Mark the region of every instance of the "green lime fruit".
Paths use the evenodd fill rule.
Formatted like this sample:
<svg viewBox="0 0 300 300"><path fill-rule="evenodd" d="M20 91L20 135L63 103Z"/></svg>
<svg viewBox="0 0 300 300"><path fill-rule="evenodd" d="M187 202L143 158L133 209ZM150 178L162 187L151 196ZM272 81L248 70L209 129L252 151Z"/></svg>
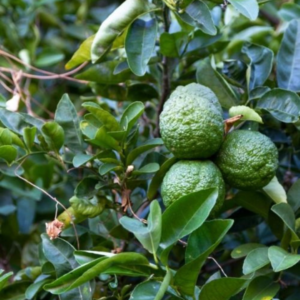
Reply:
<svg viewBox="0 0 300 300"><path fill-rule="evenodd" d="M199 84L193 83L186 86L178 86L164 105L163 111L160 116L160 133L166 147L173 153L175 157L182 159L195 159L208 158L217 152L222 143L224 130L222 114L222 109L215 94L208 88Z"/></svg>
<svg viewBox="0 0 300 300"><path fill-rule="evenodd" d="M183 160L174 164L169 170L164 177L161 189L162 198L165 206L167 207L180 198L191 193L206 189L217 187L219 195L216 203L211 214L213 214L221 208L223 204L225 196L225 185L221 173L217 167L213 162L208 160L202 161L195 161Z"/></svg>
<svg viewBox="0 0 300 300"><path fill-rule="evenodd" d="M220 170L226 183L235 188L246 190L259 189L267 185L275 175L276 170L278 166L278 152L276 147L272 141L266 136L257 131L241 130L236 130L227 135L216 157L216 163Z"/></svg>

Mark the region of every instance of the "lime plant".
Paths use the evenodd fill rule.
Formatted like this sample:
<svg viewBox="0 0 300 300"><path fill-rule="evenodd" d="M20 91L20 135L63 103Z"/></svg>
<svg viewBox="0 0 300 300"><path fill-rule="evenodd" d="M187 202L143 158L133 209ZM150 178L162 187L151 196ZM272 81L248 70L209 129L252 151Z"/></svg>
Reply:
<svg viewBox="0 0 300 300"><path fill-rule="evenodd" d="M0 241L0 300L7 300L97 300L178 300L246 300L270 299L293 300L299 298L300 194L300 130L300 70L299 66L300 44L300 1L182 0L39 1L5 0L0 3Z"/></svg>

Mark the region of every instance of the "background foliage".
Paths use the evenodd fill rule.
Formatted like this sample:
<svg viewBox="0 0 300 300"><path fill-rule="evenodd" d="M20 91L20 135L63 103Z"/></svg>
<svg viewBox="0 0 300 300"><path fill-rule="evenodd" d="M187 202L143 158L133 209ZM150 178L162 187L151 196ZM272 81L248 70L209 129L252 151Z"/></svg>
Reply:
<svg viewBox="0 0 300 300"><path fill-rule="evenodd" d="M137 0L115 1L3 0L0 5L0 174L0 270L0 300L43 299L191 299L209 300L242 299L299 299L299 188L300 140L299 123L300 101L300 1L258 1L254 0L208 1ZM213 89L224 110L224 119L241 113L245 116L236 127L259 130L271 138L279 150L279 167L276 178L263 190L246 192L228 188L226 200L221 212L214 220L208 217L217 197L216 190L205 190L183 197L166 210L161 203L159 188L164 174L176 160L167 150L159 136L158 116L171 91L190 82L198 82ZM57 218L66 225L59 238L52 240L45 233L45 224Z"/></svg>

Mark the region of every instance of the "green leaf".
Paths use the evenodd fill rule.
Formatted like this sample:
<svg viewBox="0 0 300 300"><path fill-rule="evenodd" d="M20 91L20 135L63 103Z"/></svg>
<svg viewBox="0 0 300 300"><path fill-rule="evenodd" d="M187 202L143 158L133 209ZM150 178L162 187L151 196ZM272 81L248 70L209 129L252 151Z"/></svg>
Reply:
<svg viewBox="0 0 300 300"><path fill-rule="evenodd" d="M291 206L293 208L294 212L298 210L300 206L299 196L300 192L300 179L298 179L292 186L288 191L287 198L288 198L288 202Z"/></svg>
<svg viewBox="0 0 300 300"><path fill-rule="evenodd" d="M253 20L257 19L259 11L259 7L257 1L258 0L231 0L230 2L234 7L234 8L246 17L251 20Z"/></svg>
<svg viewBox="0 0 300 300"><path fill-rule="evenodd" d="M299 120L300 106L300 100L299 96L295 93L291 91L276 88L264 94L259 100L256 107L267 111L275 118L280 121L286 123L293 123Z"/></svg>
<svg viewBox="0 0 300 300"><path fill-rule="evenodd" d="M274 56L273 51L268 48L258 45L247 43L242 47L242 53L245 53L249 57L250 61L250 66L249 64L250 72L250 77L248 85L250 90L254 89L255 87L262 86L269 76L271 72L273 65L273 60Z"/></svg>
<svg viewBox="0 0 300 300"><path fill-rule="evenodd" d="M258 248L263 248L267 246L261 244L255 243L249 243L247 244L243 244L235 248L231 253L231 257L235 259L247 256L251 251Z"/></svg>
<svg viewBox="0 0 300 300"><path fill-rule="evenodd" d="M68 291L73 289L89 281L100 274L104 272L108 269L115 266L138 265L149 265L148 261L145 257L140 254L127 252L128 253L121 253L109 258L99 261L96 265L92 266L86 264L82 266L75 269L59 278L51 283L46 285L45 289L53 294L61 294Z"/></svg>
<svg viewBox="0 0 300 300"><path fill-rule="evenodd" d="M6 129L0 128L0 143L1 147L3 145L12 145L12 136L9 129Z"/></svg>
<svg viewBox="0 0 300 300"><path fill-rule="evenodd" d="M143 101L141 102L149 101L154 99L158 99L158 93L156 87L150 84L142 83L136 83L131 82L127 87L128 87L127 101Z"/></svg>
<svg viewBox="0 0 300 300"><path fill-rule="evenodd" d="M210 35L214 35L218 32L213 22L213 20L210 11L208 7L203 1L197 0L191 3L180 16L186 23L194 27L196 27L200 29L205 33Z"/></svg>
<svg viewBox="0 0 300 300"><path fill-rule="evenodd" d="M107 149L113 149L117 151L120 151L121 148L116 140L108 134L105 128L105 126L102 126L102 127L98 129L94 138L87 141L102 148Z"/></svg>
<svg viewBox="0 0 300 300"><path fill-rule="evenodd" d="M287 227L287 228L291 230L292 236L292 240L297 240L299 239L296 233L295 232L295 216L293 210L289 204L287 203L278 203L280 204L273 205L271 209L284 223Z"/></svg>
<svg viewBox="0 0 300 300"><path fill-rule="evenodd" d="M248 253L244 261L243 268L243 274L247 275L256 271L260 269L270 263L268 256L268 248L264 247L262 248L257 248Z"/></svg>
<svg viewBox="0 0 300 300"><path fill-rule="evenodd" d="M245 284L247 283L247 279L225 277L227 278L224 278L216 279L205 284L201 290L199 300L228 300L234 295L241 291L241 290L245 288Z"/></svg>
<svg viewBox="0 0 300 300"><path fill-rule="evenodd" d="M171 281L173 276L171 271L167 266L166 268L166 274L164 278L156 295L154 299L155 300L159 300L163 299L164 296L169 287Z"/></svg>
<svg viewBox="0 0 300 300"><path fill-rule="evenodd" d="M63 128L56 122L53 121L45 123L42 127L42 132L46 142L50 148L51 149L57 152L58 152L60 148L64 145L64 139L65 137Z"/></svg>
<svg viewBox="0 0 300 300"><path fill-rule="evenodd" d="M127 56L128 64L131 70L134 74L138 76L142 76L146 73L147 69L147 65L149 61L154 50L156 39L157 32L157 28L156 19L151 19L146 21L142 19L136 19L129 27L125 42L125 48Z"/></svg>
<svg viewBox="0 0 300 300"><path fill-rule="evenodd" d="M121 118L120 123L121 129L126 130L127 134L128 134L139 118L143 113L145 108L143 103L141 102L133 102L135 103L131 103L125 110Z"/></svg>
<svg viewBox="0 0 300 300"><path fill-rule="evenodd" d="M282 271L290 268L296 264L300 261L300 255L294 254L289 253L283 249L277 246L271 246L269 249L268 255L274 272L280 272Z"/></svg>
<svg viewBox="0 0 300 300"><path fill-rule="evenodd" d="M128 100L130 101L127 96L128 92L125 86L123 86L115 84L104 84L90 83L90 85L92 89L95 94L100 96L111 100L122 101Z"/></svg>
<svg viewBox="0 0 300 300"><path fill-rule="evenodd" d="M5 146L0 146L0 158L4 159L9 165L17 158L17 149L15 147L8 145L3 145Z"/></svg>
<svg viewBox="0 0 300 300"><path fill-rule="evenodd" d="M179 57L183 54L187 45L188 41L188 36L187 34L183 32L179 32L171 33L163 32L160 36L160 52L165 56L174 58Z"/></svg>
<svg viewBox="0 0 300 300"><path fill-rule="evenodd" d="M288 22L294 19L300 19L300 7L298 4L292 3L284 3L278 12L278 14L284 21L288 21Z"/></svg>
<svg viewBox="0 0 300 300"><path fill-rule="evenodd" d="M108 131L118 131L120 130L120 126L117 120L107 111L99 107L92 106L88 103L84 103L82 106L91 113L92 113L93 117L94 115L100 123L103 124Z"/></svg>
<svg viewBox="0 0 300 300"><path fill-rule="evenodd" d="M139 175L143 174L154 173L158 171L160 167L158 163L150 163L148 164L143 166L139 169L138 170L134 170L132 173L132 175Z"/></svg>
<svg viewBox="0 0 300 300"><path fill-rule="evenodd" d="M219 73L212 68L209 58L201 60L198 64L196 76L197 78L197 82L211 89L216 95L220 103L223 108L228 109L233 106L235 106L238 102L233 91L227 82L223 79Z"/></svg>
<svg viewBox="0 0 300 300"><path fill-rule="evenodd" d="M79 153L75 155L73 159L73 164L75 168L79 167L86 163L90 161L93 157L92 155L82 154L83 153Z"/></svg>
<svg viewBox="0 0 300 300"><path fill-rule="evenodd" d="M268 218L269 210L271 203L271 202L268 197L261 193L253 191L239 191L234 197L232 200L233 201L238 205L239 205L255 213L256 214L260 215L266 219Z"/></svg>
<svg viewBox="0 0 300 300"><path fill-rule="evenodd" d="M120 168L120 165L115 163L106 163L102 164L99 168L99 173L102 177L103 176L112 171L118 169L116 168Z"/></svg>
<svg viewBox="0 0 300 300"><path fill-rule="evenodd" d="M129 299L130 300L154 300L160 288L161 284L161 283L153 281L145 281L135 286L134 290L133 290Z"/></svg>
<svg viewBox="0 0 300 300"><path fill-rule="evenodd" d="M123 217L119 220L121 225L127 230L133 233L143 246L147 250L151 253L156 253L160 242L161 236L162 221L161 214L161 209L157 201L155 199L150 206L150 212L147 221L147 226L141 222L135 219L130 218L126 216Z"/></svg>
<svg viewBox="0 0 300 300"><path fill-rule="evenodd" d="M95 37L95 35L92 35L84 41L83 42L80 46L78 50L74 53L72 57L67 63L65 66L66 70L71 69L87 61L90 61L91 59L91 49L92 43Z"/></svg>
<svg viewBox="0 0 300 300"><path fill-rule="evenodd" d="M34 298L37 294L40 290L41 291L44 285L52 281L51 279L47 278L37 281L33 283L26 289L26 294L25 292L26 299L30 300Z"/></svg>
<svg viewBox="0 0 300 300"><path fill-rule="evenodd" d="M29 150L33 147L37 130L37 128L35 127L25 127L23 130L23 135L24 141L26 145Z"/></svg>
<svg viewBox="0 0 300 300"><path fill-rule="evenodd" d="M300 67L299 63L300 43L300 20L292 20L289 24L284 34L279 51L277 57L277 82L279 87L285 89L292 91L299 92L300 90Z"/></svg>
<svg viewBox="0 0 300 300"><path fill-rule="evenodd" d="M91 49L91 57L93 63L103 56L111 47L115 39L136 19L140 16L150 11L150 9L147 1L141 0L128 0L123 3L116 9L113 12L101 25L93 41Z"/></svg>
<svg viewBox="0 0 300 300"><path fill-rule="evenodd" d="M242 300L272 300L280 289L280 285L276 282L275 282L271 279L265 276L260 276L253 279L248 286L246 290Z"/></svg>
<svg viewBox="0 0 300 300"><path fill-rule="evenodd" d="M154 199L156 196L159 188L161 184L166 173L170 168L177 160L174 156L163 163L159 170L153 177L150 183L147 194L147 198L150 200Z"/></svg>
<svg viewBox="0 0 300 300"><path fill-rule="evenodd" d="M195 287L201 268L205 262L208 256L219 244L232 225L234 220L214 220L206 222L199 228L192 233L189 238L187 247L185 255L185 263L176 273L174 279L174 283L178 288L181 293L192 296L194 295Z"/></svg>
<svg viewBox="0 0 300 300"><path fill-rule="evenodd" d="M209 215L216 202L218 195L217 189L208 189L189 194L183 197L182 197L171 205L166 210L163 214L162 219L162 234L160 246L160 254L163 263L166 263L167 257L171 246L180 239L194 231L202 225Z"/></svg>
<svg viewBox="0 0 300 300"><path fill-rule="evenodd" d="M73 152L79 152L83 150L83 142L81 133L80 129L79 120L75 107L69 97L68 94L64 94L58 104L55 113L55 121L63 128L65 136L65 140L64 144Z"/></svg>
<svg viewBox="0 0 300 300"><path fill-rule="evenodd" d="M276 176L264 187L263 188L264 192L276 203L287 203L287 196L285 191L283 187L279 182Z"/></svg>
<svg viewBox="0 0 300 300"><path fill-rule="evenodd" d="M6 286L9 280L13 275L13 272L9 272L5 274L0 277L0 291ZM0 275L2 274L3 270L0 269Z"/></svg>
<svg viewBox="0 0 300 300"><path fill-rule="evenodd" d="M106 61L93 66L87 69L81 73L76 75L75 78L89 81L94 82L105 85L118 84L122 82L124 82L130 79L132 73L131 73L129 69L127 69L117 74L114 74L114 70L116 66L117 66L119 62L115 60L113 61Z"/></svg>
<svg viewBox="0 0 300 300"><path fill-rule="evenodd" d="M138 147L132 150L128 155L126 160L126 164L128 165L132 164L137 157L143 153L156 147L164 144L162 140L163 139L157 138L153 139L148 140Z"/></svg>
<svg viewBox="0 0 300 300"><path fill-rule="evenodd" d="M35 63L36 67L42 68L58 64L61 61L65 58L65 54L55 49L50 49L45 51L44 51L36 58Z"/></svg>
<svg viewBox="0 0 300 300"><path fill-rule="evenodd" d="M234 106L229 109L229 113L230 117L233 117L239 115L243 115L243 117L239 120L255 121L262 124L263 123L262 119L258 113L253 109L249 107L242 105L238 106Z"/></svg>

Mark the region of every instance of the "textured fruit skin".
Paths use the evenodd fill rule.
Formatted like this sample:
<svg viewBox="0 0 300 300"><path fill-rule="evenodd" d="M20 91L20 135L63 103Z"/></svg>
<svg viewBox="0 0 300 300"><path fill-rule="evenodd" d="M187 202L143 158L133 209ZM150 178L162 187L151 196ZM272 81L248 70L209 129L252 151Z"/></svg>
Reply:
<svg viewBox="0 0 300 300"><path fill-rule="evenodd" d="M194 83L184 86L178 86L164 105L163 111L160 116L160 133L166 147L173 153L175 157L182 159L196 159L207 158L215 154L221 145L223 138L224 128L221 107L214 93L207 87Z"/></svg>
<svg viewBox="0 0 300 300"><path fill-rule="evenodd" d="M225 196L225 184L220 171L214 163L208 160L202 161L197 161L183 160L174 164L165 175L161 188L161 192L164 205L167 207L180 198L191 193L205 189L217 187L219 194L216 204L212 211L212 215L221 208L223 204Z"/></svg>
<svg viewBox="0 0 300 300"><path fill-rule="evenodd" d="M246 190L258 189L263 187L268 184L275 175L276 170L278 166L278 152L276 147L272 141L266 136L256 131L241 130L237 130L228 134L217 155L215 161L221 172L226 183L233 187Z"/></svg>

